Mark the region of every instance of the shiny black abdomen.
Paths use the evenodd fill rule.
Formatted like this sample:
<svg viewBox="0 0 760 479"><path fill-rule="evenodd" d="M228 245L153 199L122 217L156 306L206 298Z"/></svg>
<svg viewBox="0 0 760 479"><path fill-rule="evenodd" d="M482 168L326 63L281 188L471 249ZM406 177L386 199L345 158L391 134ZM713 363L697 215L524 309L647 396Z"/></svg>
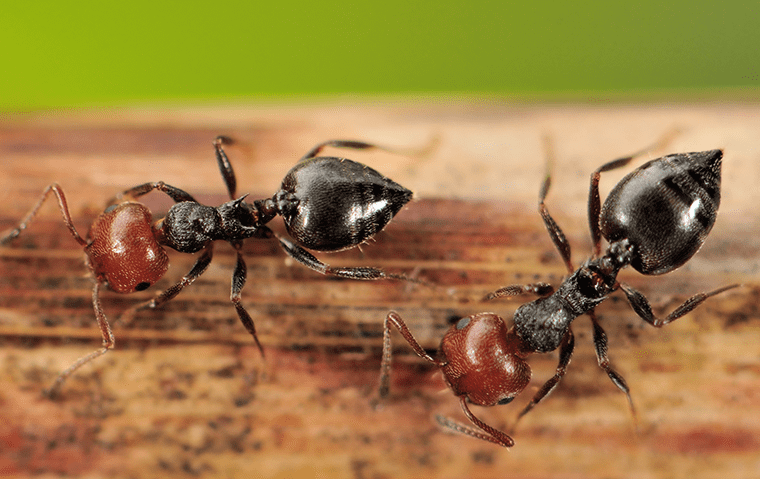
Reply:
<svg viewBox="0 0 760 479"><path fill-rule="evenodd" d="M273 198L290 234L305 248L320 251L338 251L356 246L383 229L392 218L412 198L412 192L369 167L347 159L332 157L318 157L299 162L284 178L281 189Z"/></svg>
<svg viewBox="0 0 760 479"><path fill-rule="evenodd" d="M600 225L603 236L611 243L627 238L634 247L631 265L642 274L654 275L667 273L682 265L692 257L701 246L715 221L720 199L720 189L722 150L713 150L702 152L670 155L645 164L623 178L609 194L601 210Z"/></svg>

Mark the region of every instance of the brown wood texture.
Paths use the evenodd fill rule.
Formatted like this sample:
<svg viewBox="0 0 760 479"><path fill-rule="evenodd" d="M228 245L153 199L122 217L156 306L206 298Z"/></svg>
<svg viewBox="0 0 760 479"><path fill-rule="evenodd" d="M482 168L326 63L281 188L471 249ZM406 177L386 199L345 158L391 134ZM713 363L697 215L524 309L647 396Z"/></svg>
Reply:
<svg viewBox="0 0 760 479"><path fill-rule="evenodd" d="M275 241L251 240L244 246L249 278L242 296L268 353L264 362L228 300L234 257L231 247L219 244L211 267L200 279L159 311L143 312L130 325L118 322L120 312L155 293L103 294L104 307L114 328L117 348L72 375L55 402L40 395L62 369L101 344L90 301L91 283L80 252L51 200L28 230L0 253L0 476L153 477L299 477L366 478L445 477L598 478L753 477L760 468L760 350L758 205L760 201L760 106L742 104L559 106L390 101L364 104L295 106L251 105L169 109L149 108L14 116L0 120L0 229L14 227L49 183L58 182L65 189L74 220L82 235L110 197L128 187L158 179L184 189L209 205L225 200L210 141L219 133L239 140L228 152L238 175L239 190L259 199L272 194L287 171L308 148L325 139L350 138L412 148L438 138L436 151L422 159L379 153L345 152L415 191L416 198L377 239L358 250L319 256L331 264L380 266L390 271L412 273L437 285L429 287L393 282L359 282L329 279L288 260ZM589 173L601 163L644 147L673 127L682 131L666 150L683 152L725 147L722 202L718 221L702 250L680 270L654 279L626 270L620 277L646 294L658 313L668 312L693 293L740 281L745 286L711 299L693 313L658 331L637 318L619 292L597 309L609 337L611 362L629 383L640 421L637 433L623 396L596 365L588 319L575 322L576 352L561 386L518 425L511 451L437 428L435 413L466 421L440 376L394 334L395 357L390 399L376 406L383 318L389 309L398 310L422 345L433 350L453 318L489 310L508 318L524 298L482 304L482 295L502 285L537 281L560 282L565 270L537 214L536 201L544 166L543 137L549 134L555 145L554 182L546 204L572 241L575 265L591 252L585 213ZM486 422L506 430L535 390L554 372L557 354L533 355L534 378L527 390L511 405L473 411ZM165 287L188 270L194 257L171 252L171 268L158 287ZM602 175L602 195L608 191L627 170ZM169 204L154 193L145 199L155 214L165 210Z"/></svg>

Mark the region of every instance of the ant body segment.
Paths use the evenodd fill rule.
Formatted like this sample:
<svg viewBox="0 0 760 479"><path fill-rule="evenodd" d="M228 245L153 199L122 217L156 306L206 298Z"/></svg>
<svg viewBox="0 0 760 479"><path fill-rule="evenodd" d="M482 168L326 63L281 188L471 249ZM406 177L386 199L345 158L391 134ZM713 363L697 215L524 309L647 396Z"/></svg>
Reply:
<svg viewBox="0 0 760 479"><path fill-rule="evenodd" d="M179 281L153 298L126 311L122 317L130 317L138 310L155 308L172 299L204 272L212 260L214 241L221 240L229 242L237 252L237 263L233 273L230 298L242 323L253 338L262 355L264 351L258 339L252 318L241 303L241 292L246 280L246 265L241 253L242 241L248 238L277 238L285 251L297 261L321 273L346 278L370 280L389 278L414 281L401 274L391 274L373 267L334 268L320 261L304 248L320 251L337 251L357 246L381 231L393 217L412 198L412 192L369 167L345 158L316 156L326 147L393 150L364 142L335 140L321 143L308 151L286 175L279 190L270 198L247 203L244 196L236 198L236 177L222 145L232 141L222 135L214 140L216 159L231 200L218 207L202 205L186 192L162 182L146 183L127 190L117 196L93 223L85 240L78 232L71 219L63 189L57 183L48 186L36 204L18 226L0 239L0 244L7 244L26 229L50 194L55 195L66 227L85 252L87 265L94 278L92 297L94 311L103 339L102 348L80 358L58 376L47 394L52 397L73 372L114 347L114 336L99 299L102 285L120 294L146 290L164 276L169 264L165 246L183 253L201 253L189 272ZM148 208L136 200L156 189L176 202L163 218L154 222ZM282 216L292 240L278 236L265 225L277 215Z"/></svg>
<svg viewBox="0 0 760 479"><path fill-rule="evenodd" d="M607 353L607 337L593 310L617 289L621 288L635 313L652 326L662 327L691 311L708 298L738 286L734 284L706 293L696 293L663 319L655 317L644 294L616 280L619 271L629 265L644 275L665 274L684 264L697 252L714 224L719 203L722 151L718 150L670 155L647 162L623 178L610 193L601 209L598 188L601 173L624 166L647 149L632 155L609 162L596 169L591 176L588 207L589 221L593 243L593 256L577 269L572 266L569 242L544 205L551 178L547 173L539 194L539 211L551 238L570 274L557 289L546 283L507 286L487 295L485 300L528 293L540 297L518 308L514 314L514 325L510 327L495 313L481 313L462 318L447 331L435 358L428 355L411 334L400 316L393 311L388 314L384 324L384 341L380 393L381 398L388 394L391 355L390 326L394 325L418 355L440 368L448 385L460 399L462 409L475 428L438 416L437 421L446 428L507 447L515 444L511 436L484 423L472 414L467 403L485 406L507 404L525 389L531 378L531 371L526 359L530 354L559 350L559 360L555 375L542 386L517 417L517 421L530 411L556 387L565 373L574 349L574 338L570 323L577 317L588 313L593 325L593 339L599 365L626 396L634 419L636 415L628 387L623 377L612 368ZM610 244L602 255L601 242L603 236Z"/></svg>

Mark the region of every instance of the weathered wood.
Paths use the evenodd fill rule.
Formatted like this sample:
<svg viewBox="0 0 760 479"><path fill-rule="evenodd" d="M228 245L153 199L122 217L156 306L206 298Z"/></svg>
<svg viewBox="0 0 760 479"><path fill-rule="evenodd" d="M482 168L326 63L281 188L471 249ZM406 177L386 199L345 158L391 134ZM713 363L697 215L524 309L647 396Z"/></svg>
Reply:
<svg viewBox="0 0 760 479"><path fill-rule="evenodd" d="M523 107L427 104L418 106L277 108L271 107L118 111L4 119L0 124L0 228L12 227L25 214L48 183L59 182L66 192L75 222L82 234L112 194L142 182L162 180L187 190L208 205L225 201L210 142L220 132L240 140L229 152L241 190L256 198L270 195L297 158L312 145L329 138L353 138L402 146L422 145L435 135L441 143L429 158L413 159L380 153L346 152L414 190L417 197L375 241L358 250L319 257L332 264L380 266L395 272L412 272L438 286L428 287L392 282L358 282L329 279L289 261L274 241L251 240L244 246L249 278L242 295L268 353L264 363L229 302L229 282L235 259L232 249L220 243L208 273L159 311L142 313L128 326L115 321L121 311L154 293L149 291L126 296L105 292L103 302L116 334L116 349L71 376L57 402L41 398L41 392L64 367L101 344L90 301L91 284L80 252L52 203L20 238L0 254L0 475L56 474L95 477L154 477L172 472L190 476L313 477L316 472L329 477L711 477L723 473L746 478L757 472L760 449L760 321L757 280L760 253L756 207L760 200L759 107L742 105L659 107ZM746 286L716 298L660 331L643 324L618 293L597 310L610 337L610 358L629 383L640 416L637 435L623 397L596 365L588 321L581 317L575 327L578 349L559 389L519 424L512 451L439 430L431 418L441 413L464 422L457 400L447 391L439 375L410 351L397 334L390 400L376 407L383 317L389 309L398 309L424 347L434 349L452 318L488 309L508 317L521 300L480 303L483 294L505 284L541 280L557 284L565 272L535 209L543 166L542 135L551 134L556 146L555 181L546 203L572 241L576 265L590 252L585 216L588 175L600 163L636 150L674 126L682 129L669 152L725 147L723 199L718 222L700 253L679 271L652 279L627 271L620 277L647 294L658 312L669 311L690 294L738 281ZM484 420L504 429L556 366L556 353L531 358L535 381L512 405L475 411ZM165 286L188 270L194 258L172 253L170 272L157 287ZM603 196L624 172L602 176ZM168 205L158 195L145 199L156 213Z"/></svg>

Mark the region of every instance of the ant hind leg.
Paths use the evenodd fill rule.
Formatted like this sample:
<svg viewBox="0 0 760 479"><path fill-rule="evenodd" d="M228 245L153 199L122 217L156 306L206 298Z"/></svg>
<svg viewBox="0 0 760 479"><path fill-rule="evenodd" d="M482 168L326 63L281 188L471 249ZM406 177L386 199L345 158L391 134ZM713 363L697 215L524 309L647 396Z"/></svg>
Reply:
<svg viewBox="0 0 760 479"><path fill-rule="evenodd" d="M317 156L323 149L327 147L352 149L355 150L367 150L376 149L390 153L408 156L414 156L418 157L428 155L437 145L438 141L438 137L433 137L429 143L421 148L393 148L365 142L353 140L329 140L318 144L310 149L299 161L299 163Z"/></svg>
<svg viewBox="0 0 760 479"><path fill-rule="evenodd" d="M571 259L571 246L562 230L550 214L545 204L545 200L551 185L551 173L554 157L553 146L550 137L544 137L546 154L546 170L543 182L539 192L539 211L552 241L560 254L567 269L571 274L574 270Z"/></svg>
<svg viewBox="0 0 760 479"><path fill-rule="evenodd" d="M313 255L303 248L285 238L277 236L278 240L286 253L295 260L307 267L324 275L330 275L342 278L361 280L369 280L392 279L424 284L424 281L409 277L403 274L387 273L381 269L373 267L333 267L319 260Z"/></svg>
<svg viewBox="0 0 760 479"><path fill-rule="evenodd" d="M672 312L662 319L655 317L652 311L649 303L645 296L637 290L621 282L620 287L625 294L632 308L638 316L650 324L655 327L661 327L683 316L697 307L708 298L742 285L734 284L722 287L707 293L697 293L688 299Z"/></svg>
<svg viewBox="0 0 760 479"><path fill-rule="evenodd" d="M593 246L593 253L597 258L601 253L601 231L599 222L601 211L601 203L599 191L599 185L601 173L610 171L624 166L628 164L634 159L648 153L649 151L663 148L679 133L677 129L673 129L668 131L653 144L646 147L630 155L607 162L595 170L590 177L590 182L588 204L588 217Z"/></svg>

